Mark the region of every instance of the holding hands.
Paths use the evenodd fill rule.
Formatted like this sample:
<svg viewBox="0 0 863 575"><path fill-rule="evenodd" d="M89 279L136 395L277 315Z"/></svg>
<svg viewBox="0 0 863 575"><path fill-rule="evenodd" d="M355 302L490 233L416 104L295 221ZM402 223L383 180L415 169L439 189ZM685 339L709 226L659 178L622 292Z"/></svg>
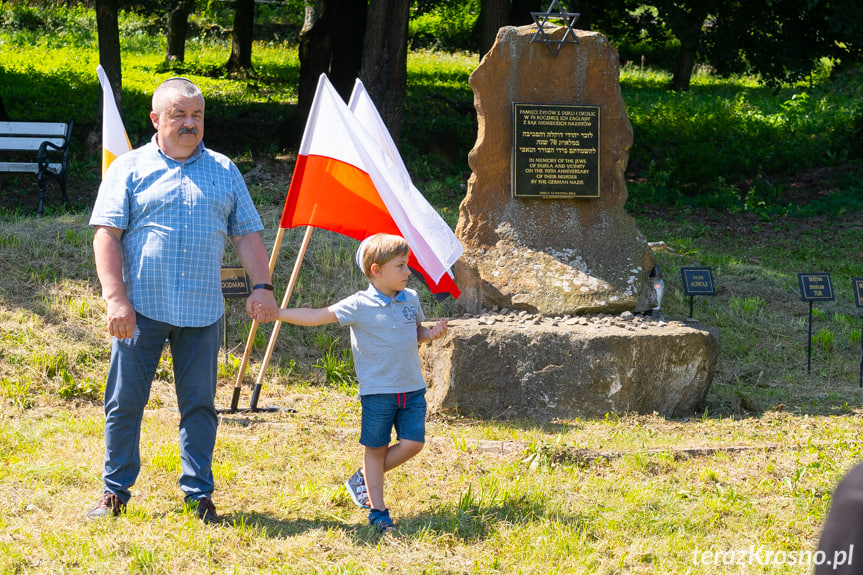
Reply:
<svg viewBox="0 0 863 575"><path fill-rule="evenodd" d="M264 319L267 316L263 313L264 307L260 302L252 302L252 310L250 314L251 317L260 323L265 323L268 321Z"/></svg>
<svg viewBox="0 0 863 575"><path fill-rule="evenodd" d="M262 323L274 321L278 318L279 308L272 292L267 290L254 290L247 300L246 307L247 314L254 319Z"/></svg>

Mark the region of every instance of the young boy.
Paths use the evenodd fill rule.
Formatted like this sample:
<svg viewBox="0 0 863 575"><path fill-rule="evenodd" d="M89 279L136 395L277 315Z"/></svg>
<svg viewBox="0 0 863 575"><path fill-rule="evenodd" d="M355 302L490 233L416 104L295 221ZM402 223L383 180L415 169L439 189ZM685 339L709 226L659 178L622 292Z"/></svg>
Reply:
<svg viewBox="0 0 863 575"><path fill-rule="evenodd" d="M426 404L425 385L421 372L417 343L441 338L447 332L447 320L441 320L429 329L420 323L425 320L416 292L406 287L411 272L408 266L409 246L401 236L378 234L363 240L357 252L357 263L371 283L368 288L325 308L289 308L280 310L278 321L307 326L314 326L337 322L342 326L350 326L352 352L360 387L359 392L362 408L360 444L364 446L363 466L352 475L345 484L354 502L361 507L369 509L369 523L385 534L396 527L384 502L384 474L418 454L424 446ZM397 442L390 445L392 427L396 430Z"/></svg>

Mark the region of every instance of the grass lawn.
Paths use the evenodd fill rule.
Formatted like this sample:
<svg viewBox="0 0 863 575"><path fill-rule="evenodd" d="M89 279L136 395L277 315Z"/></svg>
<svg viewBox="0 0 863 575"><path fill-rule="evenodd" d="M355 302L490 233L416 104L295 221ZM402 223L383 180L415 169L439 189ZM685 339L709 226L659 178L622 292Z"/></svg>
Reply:
<svg viewBox="0 0 863 575"><path fill-rule="evenodd" d="M718 295L695 300L694 316L721 329L722 347L716 378L703 412L675 421L653 415L611 414L602 420L482 421L453 416L431 415L425 452L388 476L387 498L400 528L396 536L381 537L365 524L365 513L354 506L341 484L360 462L359 409L352 381L339 378L347 334L332 326L315 329L283 326L259 403L283 408L276 412L223 414L216 450L217 509L228 519L224 526L206 527L184 508L176 482L180 466L169 355L164 357L144 420L141 473L127 515L115 521L88 523L84 515L100 492L102 457L101 393L109 348L84 214L0 222L0 272L6 280L0 287L0 455L0 572L7 573L715 573L809 573L814 547L836 482L860 458L859 319L841 275L834 304L819 306L814 333L825 333L814 347L812 375L806 375L806 306L795 292L797 271L811 271L811 245L826 221L795 219L753 230L753 223L727 218L717 221L696 212L663 216L645 211L638 219L649 241L664 241L672 250L657 253L668 280L663 308L668 317L688 317L689 301L681 295L675 267L698 263L715 268ZM296 293L297 303L332 299L363 284L350 262L354 243L327 232L316 234ZM247 326L238 303L229 302L228 336L231 355L224 360L217 406L228 407ZM844 263L859 245L860 223L849 217L833 222L832 258ZM285 284L302 231L288 230L275 282ZM270 246L280 209L262 208ZM256 378L260 347L254 354L247 381ZM727 559L748 552L744 565ZM240 406L248 405L249 389L244 388ZM769 235L771 250L759 243Z"/></svg>
<svg viewBox="0 0 863 575"><path fill-rule="evenodd" d="M71 172L76 204L68 214L51 205L42 220L29 216L34 178L3 179L0 230L0 574L490 573L810 573L816 544L836 483L861 457L861 314L852 297L851 280L863 274L859 146L848 144L859 121L859 70L835 82L770 91L745 80L696 77L689 94L667 92L668 75L626 70L621 83L636 136L629 177L630 210L648 241L665 243L656 253L667 284L662 307L667 318L688 318L691 301L681 293L679 267L700 265L713 268L718 293L693 300L693 317L720 332L721 348L716 374L702 410L672 421L653 414L608 414L605 418L550 421L478 420L451 414L429 416L426 450L388 476L386 495L399 531L379 537L347 495L342 482L360 465L359 414L347 333L337 327L282 326L273 359L264 377L260 405L279 408L267 413L223 413L215 452L216 504L226 523L206 526L182 505L177 424L170 355L164 354L143 421L142 468L127 514L115 520L88 522L84 516L101 491L103 413L101 402L110 349L86 214L98 182L97 155L86 150L87 131L96 126L98 93L91 26L77 36L1 35L0 73L9 114L81 120ZM456 224L466 153L474 137L470 114L458 111L472 98L466 79L477 58L412 53L403 152L415 181L451 225ZM244 116L243 130L273 126L295 97L296 52L279 42L255 46L259 79L245 83L203 75L227 59L228 45L196 40L188 45L189 74L204 84L208 97L208 134L230 135ZM357 242L316 230L291 303L321 307L365 285L352 259ZM164 49L158 40L136 31L123 36L126 124L131 133L144 132L152 78L175 73L159 67ZM250 187L265 224L264 244L274 242L295 150L238 147L229 151L244 172L260 167L270 175ZM229 300L217 407L228 408L250 324L238 300ZM811 373L807 373L808 309L796 290L798 272L830 272L837 300L813 306ZM285 287L304 231L287 230L273 283ZM260 328L246 382L254 383L271 326ZM435 303L423 292L427 317L453 315L453 302ZM423 149L424 144L460 149L455 166ZM240 405L248 405L251 385L245 385Z"/></svg>

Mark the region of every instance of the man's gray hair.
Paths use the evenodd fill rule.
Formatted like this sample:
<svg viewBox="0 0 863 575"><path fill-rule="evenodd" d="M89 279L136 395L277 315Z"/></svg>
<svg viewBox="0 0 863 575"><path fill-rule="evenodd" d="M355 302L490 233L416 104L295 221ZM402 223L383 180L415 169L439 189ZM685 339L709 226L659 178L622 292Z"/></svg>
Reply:
<svg viewBox="0 0 863 575"><path fill-rule="evenodd" d="M183 77L173 77L166 80L155 89L152 98L152 110L158 114L164 113L166 105L165 103L167 94L177 93L186 98L193 98L200 97L203 103L204 98L199 88L192 82L188 79Z"/></svg>

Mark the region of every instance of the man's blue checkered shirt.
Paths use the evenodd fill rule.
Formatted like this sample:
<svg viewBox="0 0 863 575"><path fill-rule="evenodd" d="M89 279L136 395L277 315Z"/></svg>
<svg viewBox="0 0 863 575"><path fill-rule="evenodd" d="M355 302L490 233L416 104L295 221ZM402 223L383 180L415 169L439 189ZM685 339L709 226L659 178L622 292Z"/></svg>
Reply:
<svg viewBox="0 0 863 575"><path fill-rule="evenodd" d="M127 293L135 310L148 318L177 326L200 327L215 323L224 313L220 273L226 238L261 231L263 227L240 172L228 158L201 145L194 156L182 163L168 157L157 147L155 136L151 142L114 160L104 175L90 220L90 226L102 225L122 229L123 273Z"/></svg>

